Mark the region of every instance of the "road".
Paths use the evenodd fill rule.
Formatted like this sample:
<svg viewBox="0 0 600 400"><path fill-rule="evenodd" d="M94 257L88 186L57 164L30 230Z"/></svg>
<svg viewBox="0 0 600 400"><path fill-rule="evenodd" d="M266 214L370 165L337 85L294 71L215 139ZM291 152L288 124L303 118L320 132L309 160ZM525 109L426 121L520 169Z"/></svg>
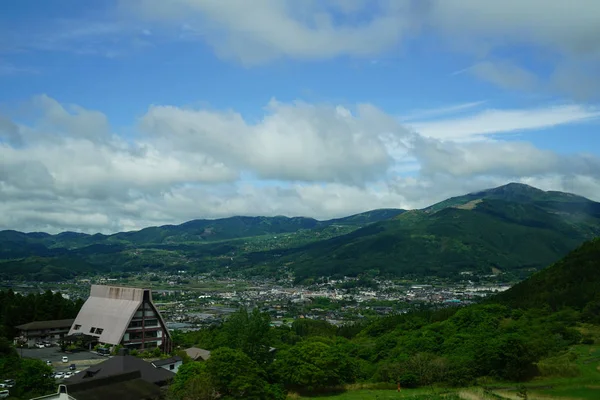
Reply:
<svg viewBox="0 0 600 400"><path fill-rule="evenodd" d="M51 361L53 369L57 372L60 371L67 371L70 364L75 364L77 370L82 370L103 361L107 359L108 357L97 355L96 353L88 351L84 351L72 353L65 353L61 352L59 347L49 347L51 348L36 349L18 349L18 353L25 358L32 358L39 359L43 361ZM65 363L62 362L62 356L67 356L69 361Z"/></svg>

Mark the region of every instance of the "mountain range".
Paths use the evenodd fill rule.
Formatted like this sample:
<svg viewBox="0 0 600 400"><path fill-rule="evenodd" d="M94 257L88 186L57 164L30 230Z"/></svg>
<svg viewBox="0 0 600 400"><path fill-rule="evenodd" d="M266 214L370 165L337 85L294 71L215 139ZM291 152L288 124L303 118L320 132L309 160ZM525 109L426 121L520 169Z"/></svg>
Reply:
<svg viewBox="0 0 600 400"><path fill-rule="evenodd" d="M522 184L511 183L503 186L448 199L421 210L381 209L341 218L324 221L301 217L235 217L212 220L194 220L178 225L169 225L109 235L68 232L52 235L45 233L26 233L8 230L0 232L0 277L5 279L60 280L96 271L136 271L148 268L172 270L219 271L226 267L254 274L276 273L282 269L291 270L299 282L318 276L357 275L367 271L386 276L450 276L466 271L485 273L507 272L521 278L559 259L585 241L600 235L600 203L573 194L553 191L544 191Z"/></svg>

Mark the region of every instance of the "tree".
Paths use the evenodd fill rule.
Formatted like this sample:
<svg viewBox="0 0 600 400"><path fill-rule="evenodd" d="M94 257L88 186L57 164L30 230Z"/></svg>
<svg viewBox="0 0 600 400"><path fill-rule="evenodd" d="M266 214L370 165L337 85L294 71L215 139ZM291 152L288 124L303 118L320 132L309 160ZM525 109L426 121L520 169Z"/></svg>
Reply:
<svg viewBox="0 0 600 400"><path fill-rule="evenodd" d="M265 373L254 360L240 350L225 348L219 348L211 353L210 359L206 361L206 370L215 389L220 394L225 398L235 399L240 398L254 400L276 398L277 392L273 390L267 382Z"/></svg>
<svg viewBox="0 0 600 400"><path fill-rule="evenodd" d="M45 395L54 392L56 389L56 384L52 376L52 368L46 365L43 361L35 359L29 359L25 358L20 360L19 371L17 377L17 383L15 390L19 397L23 397L30 398Z"/></svg>
<svg viewBox="0 0 600 400"><path fill-rule="evenodd" d="M305 341L281 352L272 366L274 373L285 386L299 390L310 390L347 383L351 383L355 380L357 373L357 366L355 362L336 346L331 346L321 342L311 341Z"/></svg>

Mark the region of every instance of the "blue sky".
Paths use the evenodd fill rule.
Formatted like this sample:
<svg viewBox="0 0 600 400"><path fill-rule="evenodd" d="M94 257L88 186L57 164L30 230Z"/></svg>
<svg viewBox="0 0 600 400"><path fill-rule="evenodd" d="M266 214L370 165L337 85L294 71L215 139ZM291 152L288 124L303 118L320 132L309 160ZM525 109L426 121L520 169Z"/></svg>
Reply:
<svg viewBox="0 0 600 400"><path fill-rule="evenodd" d="M0 192L4 198L0 228L58 231L63 229L106 232L193 219L236 215L305 215L325 219L379 207L418 208L460 193L518 180L545 189L568 190L599 200L600 116L600 3L588 0L560 1L499 2L485 6L474 0L390 1L338 0L316 1L260 0L249 4L241 0L129 0L125 1L5 0L0 7Z"/></svg>

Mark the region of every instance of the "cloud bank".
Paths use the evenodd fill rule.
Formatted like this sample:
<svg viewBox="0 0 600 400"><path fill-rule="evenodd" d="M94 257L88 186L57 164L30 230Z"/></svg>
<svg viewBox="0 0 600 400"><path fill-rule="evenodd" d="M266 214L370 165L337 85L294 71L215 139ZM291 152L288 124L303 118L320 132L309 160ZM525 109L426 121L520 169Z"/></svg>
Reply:
<svg viewBox="0 0 600 400"><path fill-rule="evenodd" d="M137 229L149 225L177 223L196 218L215 218L236 215L301 215L319 218L333 218L380 207L420 208L450 196L514 181L525 182L542 188L565 190L600 200L600 159L590 155L565 155L539 149L527 142L505 141L489 135L498 131L498 113L515 113L510 110L472 111L469 125L465 116L458 120L446 114L443 120L416 122L409 128L371 104L357 104L351 109L333 104L283 103L273 100L266 105L262 117L251 121L236 111L153 105L139 119L131 119L135 133L127 141L110 123L108 117L98 110L89 110L77 105L61 104L46 94L28 100L26 118L4 115L0 122L0 228L22 230L108 232ZM548 113L559 115L550 123L558 125L593 119L597 113L584 107L565 105L558 114L556 108L521 110L518 118L499 130L506 131L525 129L545 124ZM435 134L443 125L452 135ZM467 135L479 140L464 140Z"/></svg>

